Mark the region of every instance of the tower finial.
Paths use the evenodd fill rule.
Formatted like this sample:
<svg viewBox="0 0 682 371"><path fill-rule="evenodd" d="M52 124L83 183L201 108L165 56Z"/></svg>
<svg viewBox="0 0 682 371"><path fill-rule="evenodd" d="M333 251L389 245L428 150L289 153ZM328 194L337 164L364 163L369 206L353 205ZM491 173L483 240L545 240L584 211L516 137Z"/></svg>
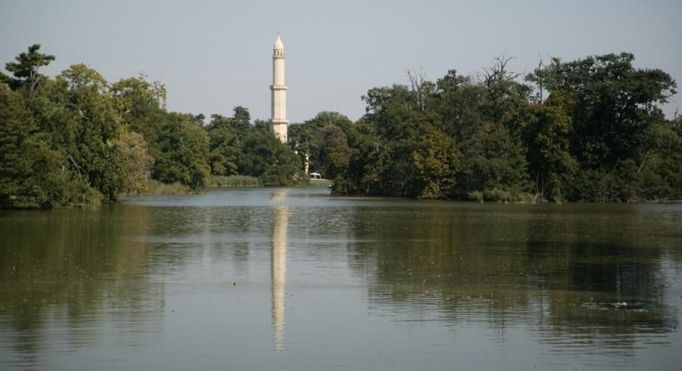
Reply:
<svg viewBox="0 0 682 371"><path fill-rule="evenodd" d="M284 46L281 39L280 33L278 31L277 35L273 48L276 49L284 49Z"/></svg>

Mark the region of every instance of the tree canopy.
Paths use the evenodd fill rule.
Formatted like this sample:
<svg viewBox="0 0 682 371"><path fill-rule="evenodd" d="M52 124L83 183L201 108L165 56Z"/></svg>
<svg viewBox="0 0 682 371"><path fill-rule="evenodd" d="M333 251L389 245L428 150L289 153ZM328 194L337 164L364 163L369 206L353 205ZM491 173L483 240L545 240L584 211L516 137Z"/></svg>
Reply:
<svg viewBox="0 0 682 371"><path fill-rule="evenodd" d="M307 173L319 172L333 181L333 193L443 199L460 199L506 201L576 201L623 202L682 198L682 117L666 119L660 108L676 90L676 82L662 70L635 68L632 53L609 54L565 62L556 58L524 77L509 70L510 58L498 58L478 77L459 75L454 69L434 81L425 80L424 73L409 71L407 84L370 88L364 96L366 114L355 122L338 112L322 112L302 123L289 125L289 143L279 143L267 121L253 120L247 108L235 105L232 116L169 112L166 107L166 88L141 76L121 79L112 83L91 67L76 63L52 78L39 72L56 58L41 52L37 43L5 65L7 73L0 73L0 208L73 206L116 200L120 194L145 193L156 183L176 183L193 190L205 188L217 177L250 176L267 185L289 185L307 182Z"/></svg>
<svg viewBox="0 0 682 371"><path fill-rule="evenodd" d="M5 66L11 75L0 74L0 208L15 207L63 207L113 201L122 193L145 193L153 182L174 183L194 189L206 187L214 176L241 174L261 178L261 182L277 185L305 181L299 170L300 162L291 148L278 142L267 125L259 128L251 124L249 110L240 106L234 107L234 118L213 114L209 125L204 125L204 116L166 111L166 88L160 83L147 81L143 76L127 78L111 83L95 70L82 64L72 65L53 79L42 75L39 70L54 60L53 56L40 53L40 45L34 45ZM260 161L261 166L248 164Z"/></svg>
<svg viewBox="0 0 682 371"><path fill-rule="evenodd" d="M351 151L346 168L336 169L335 191L341 193L410 197L510 201L578 201L623 202L660 199L679 199L682 195L681 173L680 118L666 120L660 107L676 90L676 83L666 72L654 69L638 69L633 66L634 55L626 53L589 57L566 63L556 59L548 66L541 66L523 79L508 70L509 58L499 58L478 78L459 75L453 69L435 82L426 81L420 74L408 73L410 84L371 88L363 98L366 103L366 115L354 125L338 126L345 132Z"/></svg>

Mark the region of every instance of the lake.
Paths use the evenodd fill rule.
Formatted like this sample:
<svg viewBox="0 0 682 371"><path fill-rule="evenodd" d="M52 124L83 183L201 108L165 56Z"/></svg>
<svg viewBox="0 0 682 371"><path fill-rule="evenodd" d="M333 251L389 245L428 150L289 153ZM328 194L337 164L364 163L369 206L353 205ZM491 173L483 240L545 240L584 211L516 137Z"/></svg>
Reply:
<svg viewBox="0 0 682 371"><path fill-rule="evenodd" d="M626 205L580 204L513 205L391 199L333 198L325 188L263 188L255 189L214 189L202 195L134 197L95 209L0 212L0 369L82 369L382 370L473 369L531 370L536 369L680 369L682 356L682 204L648 204Z"/></svg>

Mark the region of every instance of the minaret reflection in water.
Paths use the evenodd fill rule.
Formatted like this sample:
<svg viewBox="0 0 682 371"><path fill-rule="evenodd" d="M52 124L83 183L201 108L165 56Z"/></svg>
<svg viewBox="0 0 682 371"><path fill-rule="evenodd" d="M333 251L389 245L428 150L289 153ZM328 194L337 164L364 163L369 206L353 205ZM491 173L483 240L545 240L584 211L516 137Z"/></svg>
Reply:
<svg viewBox="0 0 682 371"><path fill-rule="evenodd" d="M287 205L283 203L287 195L286 191L277 191L272 194L271 198L273 214L272 231L271 267L272 303L273 338L274 338L275 350L280 351L284 350L285 299L286 291L287 246L288 209Z"/></svg>

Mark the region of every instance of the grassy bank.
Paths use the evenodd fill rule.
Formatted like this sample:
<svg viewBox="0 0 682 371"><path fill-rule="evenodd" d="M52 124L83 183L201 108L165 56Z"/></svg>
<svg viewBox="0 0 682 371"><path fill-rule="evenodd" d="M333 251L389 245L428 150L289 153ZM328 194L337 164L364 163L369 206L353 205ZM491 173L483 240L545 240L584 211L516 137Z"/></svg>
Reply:
<svg viewBox="0 0 682 371"><path fill-rule="evenodd" d="M332 181L328 179L310 179L310 187L330 187L332 183Z"/></svg>
<svg viewBox="0 0 682 371"><path fill-rule="evenodd" d="M156 180L148 179L139 187L134 192L122 193L117 196L122 197L140 195L179 195L196 193L197 191L186 185L178 183L163 183Z"/></svg>
<svg viewBox="0 0 682 371"><path fill-rule="evenodd" d="M262 181L256 177L236 175L234 176L214 176L211 180L209 186L212 187L233 187L237 188L242 187L262 187L263 185Z"/></svg>
<svg viewBox="0 0 682 371"><path fill-rule="evenodd" d="M144 182L135 192L122 193L117 196L121 197L143 195L173 195L196 194L204 191L207 189L193 189L189 186L178 183L167 184L151 179ZM256 177L235 175L237 176L215 176L211 178L208 187L240 188L249 187L264 187L263 181ZM325 179L311 179L309 184L303 185L314 187L329 187L332 181Z"/></svg>

